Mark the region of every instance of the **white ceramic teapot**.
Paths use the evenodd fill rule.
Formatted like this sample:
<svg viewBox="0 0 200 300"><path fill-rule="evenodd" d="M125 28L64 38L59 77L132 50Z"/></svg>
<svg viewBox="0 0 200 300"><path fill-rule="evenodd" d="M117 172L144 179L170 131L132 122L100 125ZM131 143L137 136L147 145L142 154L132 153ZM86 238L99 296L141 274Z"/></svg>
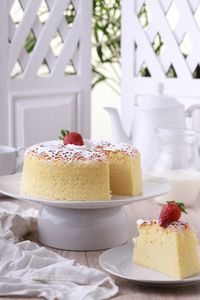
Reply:
<svg viewBox="0 0 200 300"><path fill-rule="evenodd" d="M109 113L111 119L112 133L114 141L119 142L131 143L135 145L139 150L141 154L142 160L142 164L143 170L147 171L155 158L158 154L159 148L159 143L158 138L155 132L155 128L159 127L166 128L170 127L181 128L186 128L186 117L190 117L195 109L200 111L200 105L192 105L186 112L183 104L179 103L176 99L170 96L163 94L163 85L159 83L158 88L158 92L154 95L147 97L139 99L137 105L134 105L133 110L133 121L131 133L131 136L128 137L125 133L123 129L118 111L114 108L110 107L103 108Z"/></svg>

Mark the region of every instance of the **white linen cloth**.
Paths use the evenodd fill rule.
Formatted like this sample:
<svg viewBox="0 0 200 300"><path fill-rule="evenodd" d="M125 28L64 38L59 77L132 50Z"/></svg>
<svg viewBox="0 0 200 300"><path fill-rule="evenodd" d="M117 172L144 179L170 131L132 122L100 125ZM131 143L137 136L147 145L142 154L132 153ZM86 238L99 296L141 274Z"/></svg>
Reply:
<svg viewBox="0 0 200 300"><path fill-rule="evenodd" d="M37 210L33 209L22 211L19 205L12 202L5 202L1 201L0 204L0 296L12 296L43 297L49 300L68 300L81 299L93 300L108 299L117 294L118 288L110 277L106 274L96 269L81 265L70 259L65 258L55 253L28 240L22 241L24 235L36 229Z"/></svg>

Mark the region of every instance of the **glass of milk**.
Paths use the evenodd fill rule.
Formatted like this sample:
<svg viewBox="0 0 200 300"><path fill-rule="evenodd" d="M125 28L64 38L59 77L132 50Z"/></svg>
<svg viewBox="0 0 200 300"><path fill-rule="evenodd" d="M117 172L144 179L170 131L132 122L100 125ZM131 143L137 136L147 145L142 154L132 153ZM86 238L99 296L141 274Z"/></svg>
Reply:
<svg viewBox="0 0 200 300"><path fill-rule="evenodd" d="M199 141L200 133L193 130L188 129L168 128L157 128L156 131L159 137L160 145L160 152L158 156L154 162L151 168L151 175L167 178L170 182L172 186L172 188L170 192L164 195L155 198L156 201L162 204L173 200L179 202L183 202L187 206L191 206L199 199L200 201L200 164L199 145Z"/></svg>

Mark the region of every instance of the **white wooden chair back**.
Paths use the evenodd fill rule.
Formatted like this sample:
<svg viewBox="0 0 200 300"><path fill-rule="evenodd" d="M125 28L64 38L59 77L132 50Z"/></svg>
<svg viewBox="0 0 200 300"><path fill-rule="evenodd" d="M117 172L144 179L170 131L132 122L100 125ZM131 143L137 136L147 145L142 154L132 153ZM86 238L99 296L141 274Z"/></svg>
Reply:
<svg viewBox="0 0 200 300"><path fill-rule="evenodd" d="M15 146L27 146L40 141L52 139L57 139L61 128L80 131L85 137L89 137L90 131L90 83L91 79L90 64L91 36L91 23L92 1L88 0L11 0L1 1L0 16L1 23L0 30L0 106L0 144L9 144ZM28 43L27 37L33 45L32 52L24 45ZM73 13L67 18L66 16L70 8ZM17 16L13 16L17 6Z"/></svg>
<svg viewBox="0 0 200 300"><path fill-rule="evenodd" d="M137 103L137 96L155 93L157 81L163 82L165 86L165 92L176 97L187 106L194 103L200 102L200 62L200 3L196 0L129 0L122 0L122 100L122 121L128 133L130 131L132 118L131 112L133 105ZM148 77L143 77L142 73L146 75Z"/></svg>

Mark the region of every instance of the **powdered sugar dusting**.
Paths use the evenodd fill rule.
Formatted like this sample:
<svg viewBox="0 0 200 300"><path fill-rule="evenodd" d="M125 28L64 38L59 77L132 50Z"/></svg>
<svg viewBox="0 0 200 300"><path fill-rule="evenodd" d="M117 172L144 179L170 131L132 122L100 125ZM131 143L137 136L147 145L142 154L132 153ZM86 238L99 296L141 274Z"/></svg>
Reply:
<svg viewBox="0 0 200 300"><path fill-rule="evenodd" d="M93 140L92 142L94 146L102 148L112 146L114 146L114 144L106 140Z"/></svg>
<svg viewBox="0 0 200 300"><path fill-rule="evenodd" d="M95 146L100 148L104 151L121 152L123 152L123 154L128 154L126 155L134 156L139 153L138 151L133 145L124 143L113 143L107 142L103 140L104 141L95 142Z"/></svg>
<svg viewBox="0 0 200 300"><path fill-rule="evenodd" d="M140 226L141 225L145 222L143 219L138 219L136 222L136 224Z"/></svg>
<svg viewBox="0 0 200 300"><path fill-rule="evenodd" d="M115 152L123 152L123 153L131 156L135 156L135 154L139 153L137 149L132 145L123 143L119 143L115 144L108 141L103 140L99 141L85 141L85 145L81 146L74 145L72 144L64 145L62 140L55 140L53 141L49 141L40 143L32 146L26 150L25 154L36 156L42 159L49 160L60 160L68 162L71 162L79 160L87 162L88 161L98 161L107 160L106 152L110 151Z"/></svg>
<svg viewBox="0 0 200 300"><path fill-rule="evenodd" d="M153 225L158 224L160 228L164 229L162 230L169 229L170 229L174 231L181 231L186 230L191 228L189 224L187 222L181 221L176 221L171 223L166 227L164 227L160 226L158 220L147 220L139 219L136 221L137 225L138 226Z"/></svg>
<svg viewBox="0 0 200 300"><path fill-rule="evenodd" d="M62 141L57 140L55 141L50 141L37 144L32 146L26 150L25 155L29 155L36 156L42 159L49 160L60 160L64 162L66 161L67 163L79 160L84 161L98 161L107 160L106 155L98 151L94 151L94 147L91 149L85 145L81 146L73 145L72 144L64 145Z"/></svg>
<svg viewBox="0 0 200 300"><path fill-rule="evenodd" d="M155 219L151 220L148 220L138 219L136 222L138 226L145 225L158 224L158 220L153 220Z"/></svg>
<svg viewBox="0 0 200 300"><path fill-rule="evenodd" d="M173 229L177 231L181 231L183 230L190 229L190 225L186 222L182 221L174 221L176 222L172 222L167 228L169 228Z"/></svg>

